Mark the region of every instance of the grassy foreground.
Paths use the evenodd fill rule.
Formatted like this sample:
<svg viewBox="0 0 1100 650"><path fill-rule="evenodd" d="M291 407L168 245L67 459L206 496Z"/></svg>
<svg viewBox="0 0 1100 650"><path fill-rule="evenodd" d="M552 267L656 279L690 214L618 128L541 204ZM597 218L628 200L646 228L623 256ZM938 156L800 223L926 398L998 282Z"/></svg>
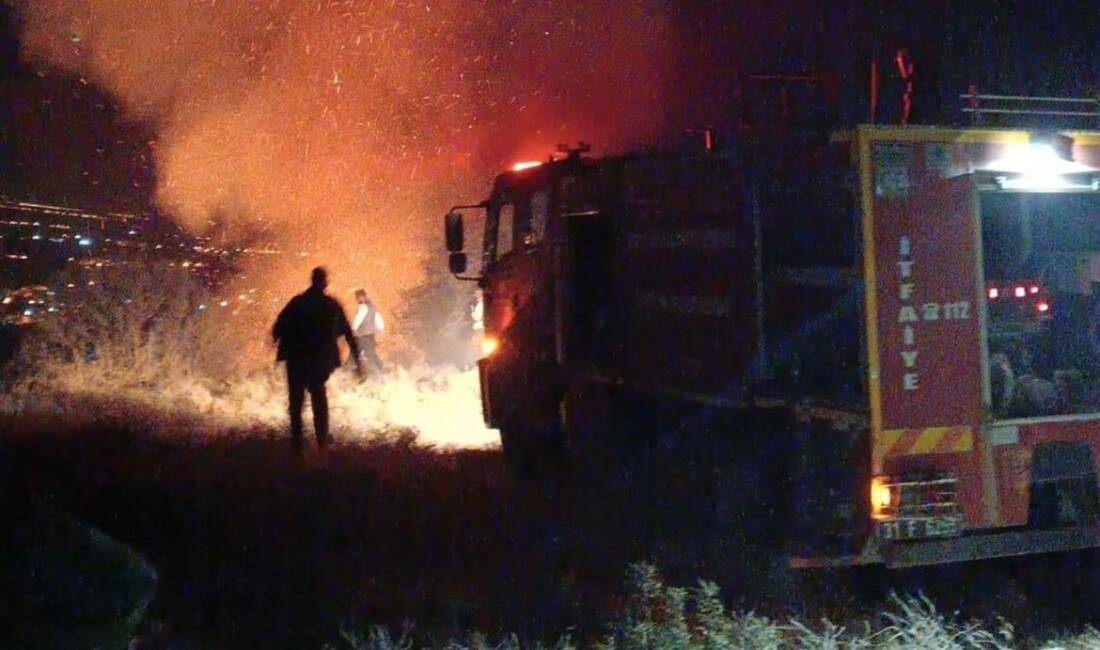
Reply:
<svg viewBox="0 0 1100 650"><path fill-rule="evenodd" d="M726 610L716 585L702 580L693 589L667 586L653 565L638 564L631 566L622 610L603 638L587 646L602 650L989 650L1036 648L1043 650L1100 649L1100 633L1090 628L1081 634L1046 642L1016 640L1012 625L1002 620L994 629L939 613L931 601L921 596L891 596L889 607L875 619L839 625L826 619L810 625L796 620L778 621L750 612ZM332 649L347 648L354 650L409 650L422 647L437 647L452 650L517 650L524 647L546 650L569 650L578 646L566 635L554 644L524 645L514 636L495 643L476 633L464 641L450 640L444 643L417 642L408 631L399 637L392 636L384 627L376 627L364 633L345 629L339 642L325 646Z"/></svg>
<svg viewBox="0 0 1100 650"><path fill-rule="evenodd" d="M856 582L875 586L848 596L835 576L810 584L791 579L740 542L745 522L705 516L712 509L674 458L656 464L657 475L608 475L602 483L580 479L576 469L551 473L537 481L515 480L494 450L442 451L418 445L413 435L338 443L327 460L310 455L304 468L293 464L283 432L257 429L200 433L203 424L128 410L128 421L114 420L103 404L87 403L80 409L7 421L9 435L0 436L0 485L6 490L27 490L138 551L154 565L161 578L138 648L328 648L343 650L570 648L644 649L683 648L1099 648L1100 635L1086 628L1093 615L1051 617L1065 611L1065 598L1011 600L1002 566L988 566L987 573L958 569L908 584L887 583L901 593L928 593L928 597L890 596L871 575ZM703 582L687 589L696 575L716 578L722 588ZM1073 571L1086 573L1089 555Z"/></svg>

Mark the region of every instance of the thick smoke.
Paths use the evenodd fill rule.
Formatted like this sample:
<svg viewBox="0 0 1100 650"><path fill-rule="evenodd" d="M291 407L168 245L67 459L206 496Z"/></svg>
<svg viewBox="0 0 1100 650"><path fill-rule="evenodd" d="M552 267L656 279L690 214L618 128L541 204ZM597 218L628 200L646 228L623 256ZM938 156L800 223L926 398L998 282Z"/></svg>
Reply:
<svg viewBox="0 0 1100 650"><path fill-rule="evenodd" d="M112 92L133 119L151 125L156 134L157 200L162 209L194 232L218 231L269 239L291 254L269 259L241 282L285 296L300 289L312 264L329 265L337 295L347 301L353 288L364 285L384 310L396 309L399 295L423 279L426 256L439 256L440 215L452 203L483 199L493 173L518 158L545 158L559 142L591 141L599 149L622 149L647 142L664 127L663 91L675 40L670 16L646 0L518 0L491 2L463 0L131 0L15 0L23 25L23 56L33 62L78 74ZM275 304L256 316L270 321Z"/></svg>

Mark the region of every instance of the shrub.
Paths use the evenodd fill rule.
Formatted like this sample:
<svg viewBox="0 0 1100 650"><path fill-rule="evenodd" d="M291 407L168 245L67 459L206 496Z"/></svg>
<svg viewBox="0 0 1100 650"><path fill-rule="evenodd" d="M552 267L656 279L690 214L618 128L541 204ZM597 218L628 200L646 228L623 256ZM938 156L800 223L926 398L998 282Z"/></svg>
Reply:
<svg viewBox="0 0 1100 650"><path fill-rule="evenodd" d="M601 650L1005 650L1013 647L1012 628L1005 623L995 634L972 622L960 622L937 611L932 602L922 596L891 595L889 608L877 622L861 621L852 629L824 620L814 627L795 620L783 624L751 612L728 612L722 601L718 586L702 580L691 590L667 585L654 566L642 563L629 568L626 590L619 615L609 626L609 632L594 646ZM383 628L375 628L365 636L345 631L343 635L344 646L329 646L333 649L345 647L355 650L411 650L417 646L406 630L399 639L393 639ZM467 642L452 641L441 646L447 650L518 650L524 646L517 638L511 637L492 645L481 635L473 634ZM1090 629L1082 636L1044 646L1042 650L1100 648L1100 634ZM573 641L566 636L552 646L558 650L573 650ZM526 647L541 649L544 645L532 644Z"/></svg>
<svg viewBox="0 0 1100 650"><path fill-rule="evenodd" d="M20 355L21 367L30 370L38 379L68 385L93 385L104 382L153 383L166 377L228 376L240 359L228 337L227 314L186 269L155 262L145 262L116 268L108 268L94 280L67 288L66 305L55 317L44 320Z"/></svg>

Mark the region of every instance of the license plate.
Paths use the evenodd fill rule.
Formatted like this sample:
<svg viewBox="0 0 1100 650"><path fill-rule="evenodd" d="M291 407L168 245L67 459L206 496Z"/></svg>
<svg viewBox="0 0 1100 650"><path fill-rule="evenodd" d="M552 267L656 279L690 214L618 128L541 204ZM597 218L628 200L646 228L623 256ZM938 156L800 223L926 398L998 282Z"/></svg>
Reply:
<svg viewBox="0 0 1100 650"><path fill-rule="evenodd" d="M936 517L938 518L902 519L878 522L876 532L879 539L891 541L955 536L961 532L961 522L959 518L953 517Z"/></svg>

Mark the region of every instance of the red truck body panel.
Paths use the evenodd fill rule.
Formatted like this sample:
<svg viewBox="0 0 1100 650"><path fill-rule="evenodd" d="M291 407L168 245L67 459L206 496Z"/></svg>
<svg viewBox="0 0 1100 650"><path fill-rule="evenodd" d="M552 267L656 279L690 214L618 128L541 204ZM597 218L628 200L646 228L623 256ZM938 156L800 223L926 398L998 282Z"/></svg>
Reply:
<svg viewBox="0 0 1100 650"><path fill-rule="evenodd" d="M624 160L621 170L621 201L610 216L613 230L613 278L618 338L613 355L614 374L649 392L672 391L687 394L713 396L735 394L755 348L754 308L756 289L753 268L755 242L738 168L727 158L705 157L686 159L637 158Z"/></svg>

